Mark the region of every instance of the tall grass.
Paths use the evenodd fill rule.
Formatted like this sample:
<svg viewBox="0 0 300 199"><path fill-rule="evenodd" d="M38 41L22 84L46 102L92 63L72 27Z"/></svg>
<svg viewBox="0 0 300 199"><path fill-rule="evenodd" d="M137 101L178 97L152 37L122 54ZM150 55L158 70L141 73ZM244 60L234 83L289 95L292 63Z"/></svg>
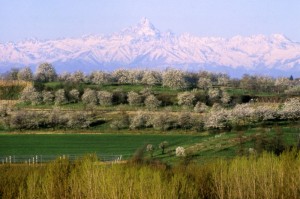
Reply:
<svg viewBox="0 0 300 199"><path fill-rule="evenodd" d="M104 164L97 161L95 156L87 156L74 162L71 162L65 159L55 161L46 165L37 167L33 166L20 165L4 166L0 166L0 198L99 198L103 199L108 198L116 199L129 198L149 198L153 199L160 198L243 198L284 198L295 199L300 198L300 155L295 151L283 153L280 157L266 153L258 157L238 157L230 161L218 160L205 164L200 164L178 165L171 168L151 161L143 164L130 163L124 164Z"/></svg>

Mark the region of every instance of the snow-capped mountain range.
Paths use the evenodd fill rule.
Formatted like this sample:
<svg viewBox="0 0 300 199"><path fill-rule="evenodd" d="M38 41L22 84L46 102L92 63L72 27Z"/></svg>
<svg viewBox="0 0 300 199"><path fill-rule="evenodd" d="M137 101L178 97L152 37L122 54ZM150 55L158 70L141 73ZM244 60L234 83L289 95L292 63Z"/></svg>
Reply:
<svg viewBox="0 0 300 199"><path fill-rule="evenodd" d="M256 35L247 37L237 36L231 38L211 37L201 37L193 36L187 33L178 36L170 32L161 32L152 25L148 19L144 18L136 25L125 29L115 34L102 36L96 35L84 36L80 38L67 38L43 41L34 39L24 41L16 43L8 43L0 44L0 72L3 72L12 67L30 66L34 69L39 63L46 62L52 63L59 72L81 70L87 72L95 70L113 70L117 68L134 68L163 69L169 67L179 68L185 70L207 70L225 72L235 75L240 75L244 73L250 73L274 75L292 75L300 76L300 43L292 41L280 34L267 35Z"/></svg>

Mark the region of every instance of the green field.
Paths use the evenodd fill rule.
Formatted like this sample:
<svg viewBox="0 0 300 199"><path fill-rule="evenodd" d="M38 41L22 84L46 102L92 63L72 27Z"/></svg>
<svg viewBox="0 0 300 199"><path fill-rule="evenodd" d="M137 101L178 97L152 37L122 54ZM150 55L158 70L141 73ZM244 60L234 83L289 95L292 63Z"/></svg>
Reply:
<svg viewBox="0 0 300 199"><path fill-rule="evenodd" d="M160 142L164 141L168 141L169 145L169 149L174 149L178 146L187 146L199 142L203 139L203 136L197 135L153 135L111 134L34 134L28 134L24 135L20 134L0 134L0 156L15 155L45 155L80 154L94 153L108 155L122 155L127 157L132 156L137 149L142 147L146 144L153 144L157 149ZM160 154L160 150L157 150L157 154Z"/></svg>
<svg viewBox="0 0 300 199"><path fill-rule="evenodd" d="M238 135L237 131L228 132L224 132L220 137L213 134L207 133L179 134L175 132L166 134L156 134L141 129L140 133L137 132L133 134L123 133L107 134L92 134L92 130L90 134L79 134L79 130L74 133L70 132L64 134L56 134L52 132L47 132L50 134L14 134L4 133L0 134L0 157L8 156L49 155L57 156L62 155L81 155L91 153L95 153L106 156L113 155L121 155L127 159L133 156L136 150L148 144L152 144L156 149L153 156L166 162L172 162L176 161L175 152L176 147L181 146L188 150L193 150L193 154L197 160L212 159L215 157L224 157L229 158L237 155L240 146L238 140ZM243 135L248 141L245 140L243 144L244 150L247 154L248 148L256 147L254 141L251 141L251 137L257 133L261 133L271 137L275 136L276 128L251 128L243 131ZM299 125L289 127L283 126L278 128L282 133L284 143L288 146L296 146L299 132ZM162 141L166 141L170 144L166 150L166 154L162 155L158 146ZM147 152L146 156L150 156Z"/></svg>

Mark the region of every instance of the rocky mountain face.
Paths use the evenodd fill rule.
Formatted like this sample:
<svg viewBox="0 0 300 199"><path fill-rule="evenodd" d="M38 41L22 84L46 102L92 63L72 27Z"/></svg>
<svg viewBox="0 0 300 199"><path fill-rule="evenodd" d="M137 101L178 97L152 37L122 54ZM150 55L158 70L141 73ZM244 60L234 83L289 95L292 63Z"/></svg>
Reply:
<svg viewBox="0 0 300 199"><path fill-rule="evenodd" d="M247 37L237 36L231 38L209 37L201 37L193 36L187 33L180 35L176 35L171 32L162 32L155 28L148 19L144 18L136 25L125 29L115 34L102 36L96 35L84 36L80 38L67 38L42 41L33 39L24 41L17 43L8 43L0 44L0 73L12 67L30 66L34 69L39 64L43 62L48 62L53 64L59 72L81 70L87 72L95 70L113 70L117 68L135 68L156 69L161 70L168 67L179 68L185 70L206 70L223 72L227 72L232 75L237 76L247 73L253 74L282 75L300 74L300 43L292 41L280 34L267 35L256 35Z"/></svg>

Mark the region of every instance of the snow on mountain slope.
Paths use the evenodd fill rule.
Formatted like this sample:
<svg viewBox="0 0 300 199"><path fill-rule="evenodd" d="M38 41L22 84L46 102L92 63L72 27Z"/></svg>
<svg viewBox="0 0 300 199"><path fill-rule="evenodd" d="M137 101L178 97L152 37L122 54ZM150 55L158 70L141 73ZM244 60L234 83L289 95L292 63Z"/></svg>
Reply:
<svg viewBox="0 0 300 199"><path fill-rule="evenodd" d="M187 33L177 36L170 32L162 33L151 24L148 19L144 18L137 25L125 29L115 34L104 36L92 35L79 38L69 38L53 40L41 41L34 39L16 43L10 43L0 44L0 71L11 66L24 66L26 65L35 66L43 62L49 62L54 64L58 71L80 69L86 71L106 69L113 69L121 67L138 67L163 69L171 66L175 67L195 70L200 69L212 69L218 71L240 71L260 73L272 73L276 71L289 73L300 72L300 43L294 42L282 35L278 34L274 34L269 36L261 35L255 35L247 37L237 36L228 39L216 37L199 37L193 36Z"/></svg>

